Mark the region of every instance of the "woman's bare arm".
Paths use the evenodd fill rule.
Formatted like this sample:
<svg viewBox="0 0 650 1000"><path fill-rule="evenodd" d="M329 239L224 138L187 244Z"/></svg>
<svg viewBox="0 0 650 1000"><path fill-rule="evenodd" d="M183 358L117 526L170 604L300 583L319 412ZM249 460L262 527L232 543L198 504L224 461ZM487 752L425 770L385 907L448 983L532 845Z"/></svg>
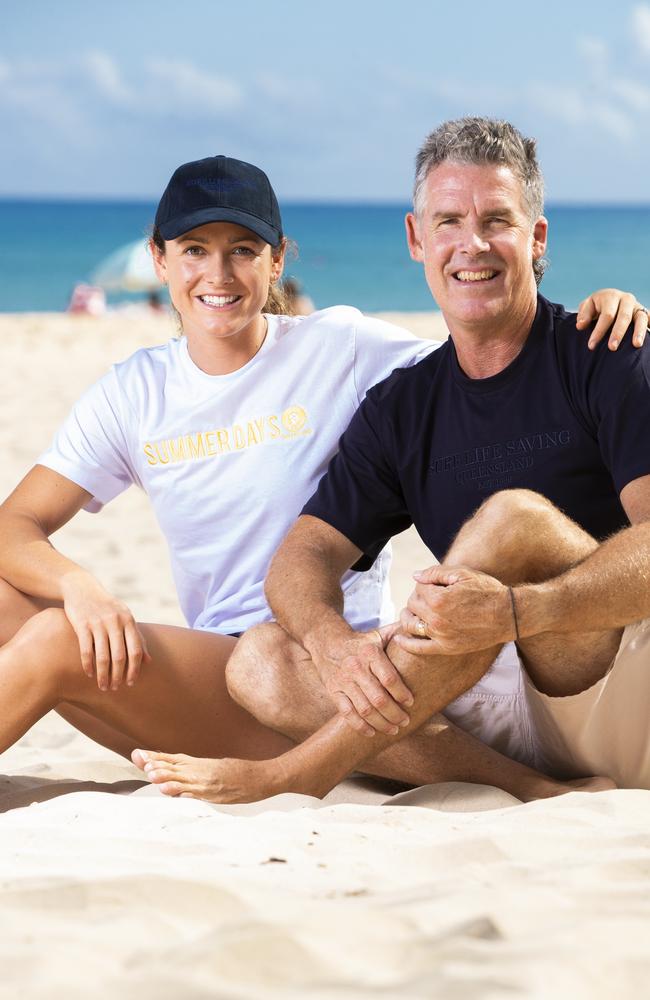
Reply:
<svg viewBox="0 0 650 1000"><path fill-rule="evenodd" d="M124 679L130 685L135 681L143 659L149 656L130 609L107 591L92 574L54 548L48 537L69 521L92 496L86 490L52 470L36 465L26 476L0 507L0 575L18 590L62 605L79 641L83 669L90 677L96 674L98 686L104 690L118 688Z"/></svg>

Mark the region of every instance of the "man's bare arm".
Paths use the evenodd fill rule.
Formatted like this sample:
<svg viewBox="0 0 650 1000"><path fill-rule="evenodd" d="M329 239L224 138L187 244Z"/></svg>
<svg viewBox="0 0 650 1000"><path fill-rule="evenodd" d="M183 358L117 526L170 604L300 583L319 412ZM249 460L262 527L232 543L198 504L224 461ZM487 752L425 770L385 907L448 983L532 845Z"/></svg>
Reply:
<svg viewBox="0 0 650 1000"><path fill-rule="evenodd" d="M353 728L370 736L377 731L394 734L410 720L404 708L412 704L412 695L384 651L389 635L378 632L356 633L343 619L343 596L340 584L341 576L361 555L360 550L335 528L315 517L304 515L298 519L273 558L265 584L266 596L278 621L309 653L335 707Z"/></svg>
<svg viewBox="0 0 650 1000"><path fill-rule="evenodd" d="M582 562L556 577L542 583L521 585L513 588L514 608L508 588L491 576L463 567L434 567L417 575L418 583L402 617L403 633L394 640L409 652L429 655L433 652L459 654L515 638L516 630L521 639L544 633L600 632L621 627L650 616L650 476L644 476L627 485L621 493L621 500L633 524L605 541ZM416 618L424 620L433 639L417 639L407 634Z"/></svg>

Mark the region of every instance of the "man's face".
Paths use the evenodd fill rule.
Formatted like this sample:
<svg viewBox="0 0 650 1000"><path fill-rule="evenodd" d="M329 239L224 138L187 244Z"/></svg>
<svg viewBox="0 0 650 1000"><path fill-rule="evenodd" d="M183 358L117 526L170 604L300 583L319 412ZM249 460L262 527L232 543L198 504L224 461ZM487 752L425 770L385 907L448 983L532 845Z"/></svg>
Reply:
<svg viewBox="0 0 650 1000"><path fill-rule="evenodd" d="M536 300L536 287L532 270L532 261L543 256L546 248L547 222L542 216L532 224L525 202L521 183L509 167L498 165L470 165L446 162L432 170L425 181L425 208L419 217L409 213L406 218L407 235L411 257L423 264L428 285L448 323L490 329L495 325L527 320Z"/></svg>

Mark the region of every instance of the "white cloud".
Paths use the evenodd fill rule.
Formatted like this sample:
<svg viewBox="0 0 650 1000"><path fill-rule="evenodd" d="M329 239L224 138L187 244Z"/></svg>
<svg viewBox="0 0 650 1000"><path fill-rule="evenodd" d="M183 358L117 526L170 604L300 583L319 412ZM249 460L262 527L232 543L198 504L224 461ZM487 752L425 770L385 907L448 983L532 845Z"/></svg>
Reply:
<svg viewBox="0 0 650 1000"><path fill-rule="evenodd" d="M167 109L181 110L198 115L207 112L218 113L229 112L236 109L242 104L244 96L242 88L234 81L222 76L205 73L189 63L180 61L158 60L150 60L145 67L152 91L157 95L156 103Z"/></svg>
<svg viewBox="0 0 650 1000"><path fill-rule="evenodd" d="M632 13L632 32L642 52L646 54L650 55L650 5L643 3L635 6Z"/></svg>
<svg viewBox="0 0 650 1000"><path fill-rule="evenodd" d="M578 50L586 60L596 68L600 68L607 63L609 56L609 52L608 47L603 40L594 36L584 36L577 39L577 46Z"/></svg>
<svg viewBox="0 0 650 1000"><path fill-rule="evenodd" d="M650 87L644 85L635 80L621 79L616 79L611 82L611 93L632 110L641 113L650 109Z"/></svg>
<svg viewBox="0 0 650 1000"><path fill-rule="evenodd" d="M81 64L96 87L98 91L110 101L119 105L131 103L134 98L133 92L123 81L119 70L115 63L107 53L99 51L90 51L81 57Z"/></svg>
<svg viewBox="0 0 650 1000"><path fill-rule="evenodd" d="M573 127L583 127L587 129L599 128L609 135L619 140L626 140L632 137L635 131L633 118L627 113L614 106L608 97L597 97L582 92L577 88L573 88L542 85L535 85L529 89L529 99L534 108L545 113L549 117Z"/></svg>

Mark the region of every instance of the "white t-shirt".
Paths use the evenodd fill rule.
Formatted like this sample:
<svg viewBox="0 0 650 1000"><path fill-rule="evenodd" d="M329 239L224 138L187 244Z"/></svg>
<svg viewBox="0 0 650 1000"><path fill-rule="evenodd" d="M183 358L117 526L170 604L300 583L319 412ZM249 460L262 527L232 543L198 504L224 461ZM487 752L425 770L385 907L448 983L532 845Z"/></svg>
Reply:
<svg viewBox="0 0 650 1000"><path fill-rule="evenodd" d="M147 492L169 547L173 574L183 614L191 627L235 634L272 617L263 593L263 582L273 554L322 476L342 434L369 387L396 369L416 363L438 346L349 307L332 307L305 317L268 316L268 332L260 351L242 368L228 375L207 375L192 362L185 337L151 349L142 349L115 367L80 398L39 463L67 477L94 496L85 509L95 512L134 482ZM386 577L390 559L386 550L367 573L348 572L343 581L346 617L356 629L371 628L393 617Z"/></svg>

